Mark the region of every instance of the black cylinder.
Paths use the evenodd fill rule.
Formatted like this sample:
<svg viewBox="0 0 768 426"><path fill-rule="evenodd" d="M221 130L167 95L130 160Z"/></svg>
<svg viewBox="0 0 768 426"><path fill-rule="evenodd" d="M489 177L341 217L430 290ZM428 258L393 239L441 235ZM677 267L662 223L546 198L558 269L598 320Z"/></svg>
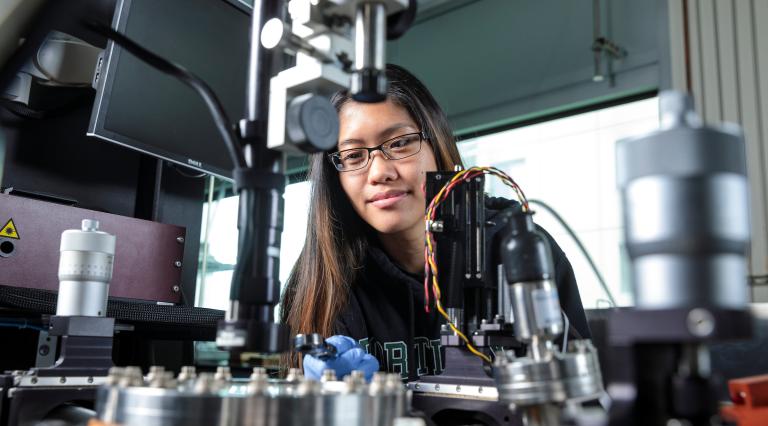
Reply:
<svg viewBox="0 0 768 426"><path fill-rule="evenodd" d="M506 236L503 240L501 254L504 266L506 278L509 284L520 282L527 282L547 280L554 278L554 269L550 249L545 239L536 229L532 217L532 213L519 211L507 216L507 224L504 232Z"/></svg>

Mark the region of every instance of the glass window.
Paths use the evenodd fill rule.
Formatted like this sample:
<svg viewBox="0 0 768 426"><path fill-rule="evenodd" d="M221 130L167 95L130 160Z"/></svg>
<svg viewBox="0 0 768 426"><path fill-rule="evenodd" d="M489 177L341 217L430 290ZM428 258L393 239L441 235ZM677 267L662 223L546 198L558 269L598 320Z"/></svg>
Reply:
<svg viewBox="0 0 768 426"><path fill-rule="evenodd" d="M237 243L238 239L237 222L239 196L222 197L221 193L215 200L204 205L201 235L201 260L199 264L196 306L223 310L227 309L233 269L237 258ZM303 245L308 217L309 203L309 181L286 185L284 196L284 219L280 258L280 282L285 283L292 267L298 257Z"/></svg>
<svg viewBox="0 0 768 426"><path fill-rule="evenodd" d="M556 210L575 232L593 258L618 304L631 305L632 299L627 258L622 245L622 231L619 193L616 184L615 161L615 141L657 129L659 125L657 97L642 100L465 140L458 144L466 165L495 166L505 171L517 181L530 199L543 201ZM237 196L224 197L220 194L213 202L204 206L201 236L201 258L198 281L196 306L220 309L227 309L231 277L237 253ZM286 185L279 281L284 284L303 246L308 217L310 190L309 181ZM535 220L555 238L573 265L584 306L588 308L608 306L607 298L584 256L562 226L543 208L534 204ZM513 198L511 191L495 178L488 178L487 189L491 195Z"/></svg>
<svg viewBox="0 0 768 426"><path fill-rule="evenodd" d="M616 140L658 129L659 125L657 98L651 98L465 140L459 143L459 148L466 165L496 166L506 172L520 185L529 199L542 200L553 208L570 225L591 255L605 279L610 290L619 305L629 305L633 302L629 283L628 260L622 248L622 223L619 193L616 182L615 146ZM584 256L562 226L540 206L532 205L536 213L534 220L552 234L566 254L574 268L584 308L608 306L606 295ZM495 178L488 178L487 190L492 195L514 198L511 190Z"/></svg>

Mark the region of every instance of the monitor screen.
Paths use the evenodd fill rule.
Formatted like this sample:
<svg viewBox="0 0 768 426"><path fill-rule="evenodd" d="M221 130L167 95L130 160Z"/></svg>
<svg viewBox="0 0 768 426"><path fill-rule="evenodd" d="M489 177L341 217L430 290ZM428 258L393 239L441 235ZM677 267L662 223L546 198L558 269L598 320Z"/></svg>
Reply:
<svg viewBox="0 0 768 426"><path fill-rule="evenodd" d="M231 179L233 165L223 141L205 104L196 92L175 78L155 70L110 41L107 46L96 83L97 94L87 134L208 173ZM233 124L243 117L245 109L250 29L250 6L236 0L119 0L115 12L113 27L149 50L186 68L205 81L218 96Z"/></svg>

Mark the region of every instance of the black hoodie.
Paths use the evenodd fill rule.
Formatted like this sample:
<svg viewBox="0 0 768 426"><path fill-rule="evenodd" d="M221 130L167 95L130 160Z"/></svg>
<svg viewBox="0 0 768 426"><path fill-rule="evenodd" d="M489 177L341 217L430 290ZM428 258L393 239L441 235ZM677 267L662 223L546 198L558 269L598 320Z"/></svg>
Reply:
<svg viewBox="0 0 768 426"><path fill-rule="evenodd" d="M439 330L444 319L432 308L428 314L424 309L424 287L423 276L408 273L395 264L381 248L373 244L369 247L362 270L358 272L357 279L350 287L349 302L335 323L334 333L349 336L358 341L364 349L378 358L382 370L400 373L404 379L415 380L423 374L440 374L444 362L441 358ZM551 236L539 227L550 243L555 269L555 277L561 305L571 324L572 334L576 337L590 338L590 333L571 265L563 252ZM491 221L505 209L520 209L517 202L499 198L488 198L486 202L486 217ZM485 231L490 250L499 245L499 231L504 224L498 223Z"/></svg>

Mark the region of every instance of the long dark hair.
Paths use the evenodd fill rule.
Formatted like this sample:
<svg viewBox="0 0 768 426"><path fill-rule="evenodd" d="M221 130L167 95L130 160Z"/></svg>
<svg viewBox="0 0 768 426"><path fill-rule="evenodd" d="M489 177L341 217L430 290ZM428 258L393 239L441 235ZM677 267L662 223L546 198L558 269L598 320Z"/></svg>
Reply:
<svg viewBox="0 0 768 426"><path fill-rule="evenodd" d="M291 334L306 333L319 333L326 337L334 332L334 323L347 302L350 287L362 265L370 239L375 236L375 231L357 215L341 186L337 172L324 153L311 155L309 169L309 179L311 183L311 195L309 217L304 247L288 279L281 303L281 320L290 326ZM401 67L389 64L386 71L389 82L388 99L407 110L413 120L425 134L435 154L438 170L453 170L454 166L462 164L451 129L445 114L425 86L413 75ZM338 112L351 100L347 92L338 92L331 100Z"/></svg>

